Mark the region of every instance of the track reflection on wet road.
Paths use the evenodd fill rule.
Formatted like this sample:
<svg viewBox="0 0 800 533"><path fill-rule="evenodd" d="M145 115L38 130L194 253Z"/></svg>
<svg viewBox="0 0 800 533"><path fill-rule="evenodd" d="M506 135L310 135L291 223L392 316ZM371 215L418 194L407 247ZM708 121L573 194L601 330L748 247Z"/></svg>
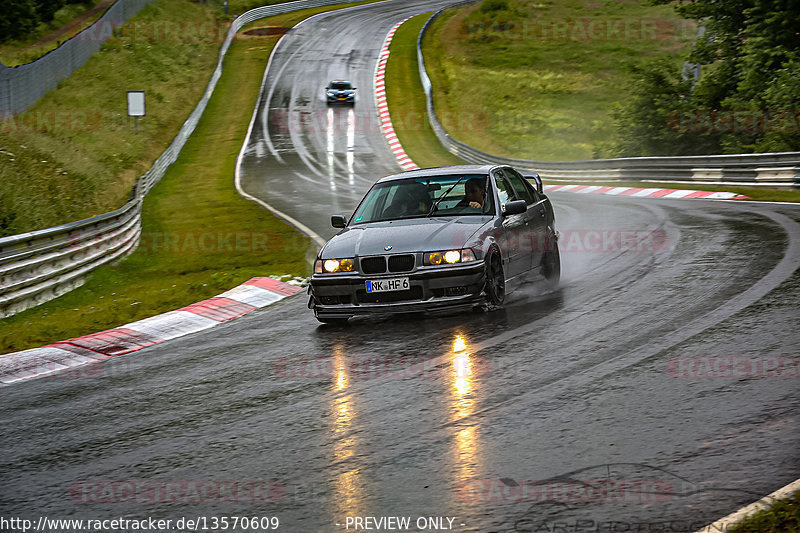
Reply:
<svg viewBox="0 0 800 533"><path fill-rule="evenodd" d="M799 477L800 382L790 374L798 356L797 302L800 297L800 208L788 205L627 198L553 193L563 264L563 285L552 293L536 282L513 293L501 311L355 319L343 327L319 326L300 294L220 327L109 360L97 377L50 377L0 389L0 510L4 516L94 518L129 517L278 516L284 532L340 532L350 517L409 517L412 531L434 531L427 518L453 519L453 532L693 531ZM245 163L245 188L327 236L330 211L347 213L374 178L396 171L390 151L359 117L380 43L393 23L436 2L393 2L356 10L357 18L323 17L299 26L303 36L276 56L259 117L285 110L286 131L254 136ZM326 108L319 91L341 65L355 66L346 73L363 92L355 108ZM743 373L730 371L742 361L754 362Z"/></svg>

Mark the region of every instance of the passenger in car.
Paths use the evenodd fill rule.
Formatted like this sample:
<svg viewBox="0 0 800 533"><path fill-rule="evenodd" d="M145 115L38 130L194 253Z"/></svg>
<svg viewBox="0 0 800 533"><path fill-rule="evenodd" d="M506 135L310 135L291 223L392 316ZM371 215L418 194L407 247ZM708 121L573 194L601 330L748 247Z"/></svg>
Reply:
<svg viewBox="0 0 800 533"><path fill-rule="evenodd" d="M486 180L483 178L470 178L465 184L465 197L457 205L457 207L483 208L485 201L485 190Z"/></svg>
<svg viewBox="0 0 800 533"><path fill-rule="evenodd" d="M394 218L427 214L431 206L431 199L426 186L420 183L414 183L403 187L398 193L397 197L385 211L384 216L388 218Z"/></svg>

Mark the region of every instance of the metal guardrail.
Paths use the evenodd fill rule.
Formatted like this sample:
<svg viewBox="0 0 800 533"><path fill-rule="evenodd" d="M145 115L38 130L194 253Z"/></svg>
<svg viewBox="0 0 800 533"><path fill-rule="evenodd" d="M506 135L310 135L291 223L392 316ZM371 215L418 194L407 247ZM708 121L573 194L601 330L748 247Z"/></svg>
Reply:
<svg viewBox="0 0 800 533"><path fill-rule="evenodd" d="M0 238L0 318L4 318L57 297L83 284L86 275L96 268L131 253L138 245L141 233L141 208L144 197L163 176L167 168L175 161L200 119L222 73L223 60L236 33L246 24L267 17L297 10L358 1L354 0L300 0L252 9L234 20L219 53L217 65L203 96L173 141L148 171L137 180L128 203L115 211L83 220L46 229Z"/></svg>
<svg viewBox="0 0 800 533"><path fill-rule="evenodd" d="M429 28L445 9L474 4L474 0L453 3L431 15L422 28L417 39L417 52L420 79L425 93L429 122L440 143L449 151L467 162L480 164L487 163L508 164L526 170L536 171L543 179L564 180L636 181L646 180L757 185L771 185L800 186L800 152L695 156L639 157L571 161L537 161L499 156L484 152L455 139L449 134L439 120L434 107L432 85L426 69L422 49L422 41Z"/></svg>

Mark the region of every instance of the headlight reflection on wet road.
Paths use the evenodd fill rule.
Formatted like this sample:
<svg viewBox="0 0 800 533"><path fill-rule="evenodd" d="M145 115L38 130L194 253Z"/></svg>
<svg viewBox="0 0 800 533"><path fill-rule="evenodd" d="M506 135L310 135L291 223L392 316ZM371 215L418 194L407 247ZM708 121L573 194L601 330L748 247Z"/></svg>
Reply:
<svg viewBox="0 0 800 533"><path fill-rule="evenodd" d="M333 462L337 463L351 458L358 455L358 451L362 444L356 433L352 431L358 422L358 408L353 394L342 394L333 397L331 408L332 412L332 423L330 428L333 438ZM333 499L330 514L333 521L346 514L360 514L365 492L360 470L358 467L336 474L332 481L332 488L331 493L335 495ZM339 392L345 391L351 382L345 347L337 344L332 351L333 379L333 385L334 391Z"/></svg>
<svg viewBox="0 0 800 533"><path fill-rule="evenodd" d="M476 398L479 392L474 369L474 356L471 352L467 338L461 334L457 334L452 343L452 356L450 374L451 421L458 421L474 413L476 409ZM453 441L453 445L454 477L450 485L454 499L458 487L464 486L472 480L481 478L482 458L479 427L475 425L467 425L456 430ZM455 509L460 502L454 502L450 508Z"/></svg>

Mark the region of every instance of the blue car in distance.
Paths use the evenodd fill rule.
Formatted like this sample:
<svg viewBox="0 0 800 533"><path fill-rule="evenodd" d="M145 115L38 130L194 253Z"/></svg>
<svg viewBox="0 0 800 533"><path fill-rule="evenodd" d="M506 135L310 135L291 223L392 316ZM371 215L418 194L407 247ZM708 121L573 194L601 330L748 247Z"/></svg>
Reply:
<svg viewBox="0 0 800 533"><path fill-rule="evenodd" d="M351 82L343 80L332 80L326 88L326 100L328 104L347 104L354 105L355 101L356 88L352 86Z"/></svg>

